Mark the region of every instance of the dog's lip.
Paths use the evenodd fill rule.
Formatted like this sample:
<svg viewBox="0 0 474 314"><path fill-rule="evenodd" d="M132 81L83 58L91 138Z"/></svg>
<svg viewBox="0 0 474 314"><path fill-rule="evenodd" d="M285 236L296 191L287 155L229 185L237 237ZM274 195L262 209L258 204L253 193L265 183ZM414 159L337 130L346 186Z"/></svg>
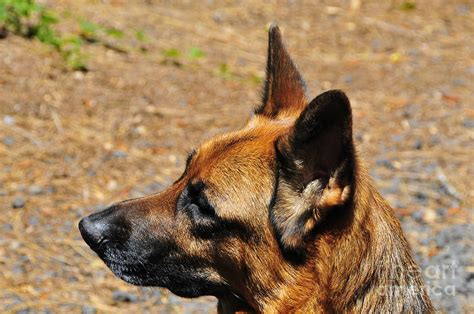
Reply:
<svg viewBox="0 0 474 314"><path fill-rule="evenodd" d="M139 263L135 264L127 263L120 262L115 260L103 260L107 266L116 276L130 284L137 285L142 285L144 281L142 280L144 279L139 269L136 269L141 267L144 271L146 268L145 266ZM150 280L151 280L151 276L144 276Z"/></svg>
<svg viewBox="0 0 474 314"><path fill-rule="evenodd" d="M152 266L147 264L139 262L139 258L137 256L137 262L126 262L120 259L112 258L106 254L103 255L105 256L100 256L103 261L109 268L120 269L120 271L134 272L142 270L145 271Z"/></svg>

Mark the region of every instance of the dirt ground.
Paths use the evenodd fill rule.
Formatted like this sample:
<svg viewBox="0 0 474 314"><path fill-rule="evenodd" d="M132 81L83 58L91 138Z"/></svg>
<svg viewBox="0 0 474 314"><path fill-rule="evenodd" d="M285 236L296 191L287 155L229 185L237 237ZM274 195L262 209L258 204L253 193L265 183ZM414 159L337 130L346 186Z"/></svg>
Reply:
<svg viewBox="0 0 474 314"><path fill-rule="evenodd" d="M356 142L380 190L396 210L422 267L433 300L440 312L474 312L474 227L473 223L474 93L474 4L470 1L416 0L414 8L401 1L186 1L178 3L173 1L57 0L44 2L62 17L59 29L73 32L78 18L85 17L91 21L123 30L127 35L113 43L125 47L125 53L94 43L83 46L88 58L89 72L67 71L60 55L37 41L11 36L0 41L0 312L27 313L163 312L205 313L215 311L215 299L183 300L159 289L133 287L117 279L82 241L76 225L80 218L113 202L159 191L181 174L186 154L202 140L242 125L255 105L259 103L267 43L266 28L271 21L278 21L289 49L307 81L313 95L333 87L347 91L353 105ZM202 58L190 58L187 52L197 48L205 52ZM146 35L147 41L137 41L133 34L139 30ZM454 272L436 272L445 265L453 266Z"/></svg>

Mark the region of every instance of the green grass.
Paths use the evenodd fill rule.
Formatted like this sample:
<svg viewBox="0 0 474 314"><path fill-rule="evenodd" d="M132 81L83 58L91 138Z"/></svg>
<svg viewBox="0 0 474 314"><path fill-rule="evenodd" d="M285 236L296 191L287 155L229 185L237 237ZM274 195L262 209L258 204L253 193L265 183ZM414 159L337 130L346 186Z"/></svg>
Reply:
<svg viewBox="0 0 474 314"><path fill-rule="evenodd" d="M102 44L103 46L121 53L127 53L128 49L118 45L116 41L123 38L127 35L121 30L114 27L109 27L80 18L74 17L70 11L64 11L61 15L34 0L0 0L0 38L10 34L37 40L53 48L63 57L66 67L71 70L88 71L88 57L84 51L84 46L90 44ZM162 63L168 65L183 66L183 60L196 61L206 57L206 53L200 47L191 47L185 53L176 48L171 48L161 51L164 58ZM57 25L62 19L72 19L78 23L77 32L69 34L62 33L57 30ZM217 75L226 78L231 78L232 74L227 64L223 63L216 69ZM143 30L136 30L129 35L141 43L147 43L149 39ZM193 61L193 66L200 64Z"/></svg>
<svg viewBox="0 0 474 314"><path fill-rule="evenodd" d="M190 48L188 53L188 57L192 59L199 59L205 57L205 53L199 48L195 47L191 47L193 48Z"/></svg>
<svg viewBox="0 0 474 314"><path fill-rule="evenodd" d="M82 40L77 35L65 36L58 33L53 26L58 23L59 19L53 11L46 8L45 6L38 4L33 0L0 0L0 27L3 33L10 33L28 38L36 39L41 42L52 47L60 53L63 57L67 66L73 70L87 70L85 56L81 51Z"/></svg>
<svg viewBox="0 0 474 314"><path fill-rule="evenodd" d="M406 11L411 11L416 9L416 3L413 1L405 1L400 5L400 9Z"/></svg>
<svg viewBox="0 0 474 314"><path fill-rule="evenodd" d="M12 34L28 38L35 39L53 48L60 53L64 60L67 67L72 70L87 71L87 57L83 50L83 45L87 43L104 43L101 38L109 38L119 39L124 37L124 32L119 29L98 24L82 19L79 20L79 33L75 34L63 34L58 32L54 26L60 22L59 17L54 12L43 5L39 4L34 0L0 0L0 34L5 35ZM145 34L140 34L141 38L145 38ZM69 13L62 16L68 16Z"/></svg>

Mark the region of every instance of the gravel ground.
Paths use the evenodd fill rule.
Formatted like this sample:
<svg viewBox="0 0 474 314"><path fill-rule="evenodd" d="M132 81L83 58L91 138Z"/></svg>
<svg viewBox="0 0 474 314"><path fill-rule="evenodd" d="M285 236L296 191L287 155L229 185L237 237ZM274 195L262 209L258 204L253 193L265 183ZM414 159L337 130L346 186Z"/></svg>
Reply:
<svg viewBox="0 0 474 314"><path fill-rule="evenodd" d="M304 75L313 94L332 88L344 89L352 100L356 142L379 189L395 209L421 266L433 301L441 312L474 313L473 207L474 97L474 7L469 1L413 1L414 7L403 1L257 2L205 2L52 0L43 2L58 13L61 21L57 28L65 32L77 32L77 20L82 18L124 31L124 36L107 44L87 43L83 48L88 57L89 72L75 72L66 69L60 55L37 41L10 35L0 41L0 244L0 312L29 313L105 313L153 312L204 313L215 311L214 298L185 300L159 289L133 287L117 279L83 243L76 226L80 218L113 202L159 191L181 174L186 153L207 137L241 126L259 99L266 52L266 24L274 20L280 24L290 50ZM197 48L205 54L200 58L189 57ZM136 32L142 32L148 39L138 42Z"/></svg>

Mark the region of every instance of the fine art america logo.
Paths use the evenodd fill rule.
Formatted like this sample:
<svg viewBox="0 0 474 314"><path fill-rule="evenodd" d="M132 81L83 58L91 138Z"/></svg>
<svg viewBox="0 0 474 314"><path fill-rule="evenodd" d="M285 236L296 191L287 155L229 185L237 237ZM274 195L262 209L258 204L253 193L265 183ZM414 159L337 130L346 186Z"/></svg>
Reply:
<svg viewBox="0 0 474 314"><path fill-rule="evenodd" d="M430 296L456 296L456 289L455 280L459 267L453 260L452 262L440 265L429 265L422 270L422 274L425 281L425 288ZM420 270L417 266L408 268L399 266L400 267L393 267L388 271L389 275L388 285L379 288L378 292L382 295L415 295L421 292L419 286L416 285L414 281ZM379 274L383 274L381 268L386 266L380 265ZM392 263L396 265L399 263Z"/></svg>
<svg viewBox="0 0 474 314"><path fill-rule="evenodd" d="M428 293L432 296L439 296L443 295L448 296L456 296L456 287L454 283L457 275L457 271L459 267L454 260L449 263L440 265L430 265L423 269L423 274L426 281L426 288Z"/></svg>

